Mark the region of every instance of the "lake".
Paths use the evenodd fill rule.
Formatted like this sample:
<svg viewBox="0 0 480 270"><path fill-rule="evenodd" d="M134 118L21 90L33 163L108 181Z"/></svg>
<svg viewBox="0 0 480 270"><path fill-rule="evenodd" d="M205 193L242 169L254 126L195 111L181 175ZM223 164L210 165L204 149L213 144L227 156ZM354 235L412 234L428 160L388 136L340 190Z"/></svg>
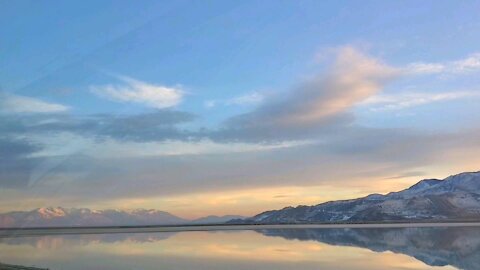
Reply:
<svg viewBox="0 0 480 270"><path fill-rule="evenodd" d="M222 231L201 231L179 232L90 234L28 236L6 237L0 238L0 263L55 269L168 269L226 269L230 270L253 269L320 269L324 270L353 269L377 270L392 269L404 270L431 269L463 269L472 270L480 268L480 227L464 227L386 228L362 228L300 229L292 228Z"/></svg>

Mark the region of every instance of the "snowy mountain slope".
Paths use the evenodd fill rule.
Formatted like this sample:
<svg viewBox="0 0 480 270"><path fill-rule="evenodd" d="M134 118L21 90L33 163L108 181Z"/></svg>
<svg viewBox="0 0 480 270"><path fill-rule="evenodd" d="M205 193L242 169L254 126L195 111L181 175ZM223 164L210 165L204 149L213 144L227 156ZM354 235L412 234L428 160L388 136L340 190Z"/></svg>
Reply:
<svg viewBox="0 0 480 270"><path fill-rule="evenodd" d="M480 172L470 172L451 176L443 180L433 179L423 180L407 189L397 192L392 192L385 195L374 194L361 198L349 200L335 201L328 202L313 206L286 207L280 210L267 211L250 218L242 220L233 220L228 223L264 224L279 223L313 223L336 222L369 222L435 220L441 221L450 220L480 220Z"/></svg>

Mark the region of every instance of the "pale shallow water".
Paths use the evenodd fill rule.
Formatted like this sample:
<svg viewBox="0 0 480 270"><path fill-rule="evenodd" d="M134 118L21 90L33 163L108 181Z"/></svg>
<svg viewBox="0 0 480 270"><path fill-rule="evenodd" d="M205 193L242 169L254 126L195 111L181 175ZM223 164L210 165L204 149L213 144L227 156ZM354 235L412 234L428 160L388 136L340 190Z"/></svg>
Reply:
<svg viewBox="0 0 480 270"><path fill-rule="evenodd" d="M227 231L179 232L92 234L30 236L0 238L0 262L4 263L53 269L185 269L226 269L230 270L251 269L320 269L324 270L359 269L377 270L392 269L404 270L431 269L480 269L480 227L437 227L433 228L371 228L355 229L349 228L327 229L271 229Z"/></svg>

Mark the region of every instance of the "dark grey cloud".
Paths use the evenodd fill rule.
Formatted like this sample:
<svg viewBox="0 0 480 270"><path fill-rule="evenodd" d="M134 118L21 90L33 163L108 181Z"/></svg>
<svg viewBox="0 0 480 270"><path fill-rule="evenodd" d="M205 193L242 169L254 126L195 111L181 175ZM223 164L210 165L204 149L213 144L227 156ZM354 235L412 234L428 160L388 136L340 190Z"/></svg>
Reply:
<svg viewBox="0 0 480 270"><path fill-rule="evenodd" d="M86 132L91 132L95 135L100 136L106 136L120 140L127 140L140 142L151 141L178 140L188 140L191 136L189 131L178 128L178 124L184 124L195 120L196 116L185 112L164 110L156 112L129 116L107 115L103 115L95 116L91 129Z"/></svg>
<svg viewBox="0 0 480 270"><path fill-rule="evenodd" d="M99 114L95 115L77 116L65 114L21 115L22 114L8 115L0 115L0 120L2 123L0 130L3 134L7 134L20 136L27 135L38 135L53 134L61 132L69 132L80 135L100 138L105 137L109 137L120 140L143 141L161 141L171 139L186 139L190 136L188 132L180 130L176 125L187 123L192 121L197 117L192 114L184 112L166 110L156 111L156 112L132 115Z"/></svg>
<svg viewBox="0 0 480 270"><path fill-rule="evenodd" d="M190 140L190 134L186 131L181 130L177 125L193 121L196 117L189 113L165 110L135 115L117 115L109 114L78 116L60 113L24 114L0 114L0 187L24 188L45 180L54 175L69 175L76 174L80 171L86 171L84 165L88 166L85 157L80 158L75 152L70 156L42 156L36 155L47 147L40 142L45 138L54 137L61 133L70 133L94 139L100 143L104 138L111 138L121 141L133 141L137 142L175 140Z"/></svg>
<svg viewBox="0 0 480 270"><path fill-rule="evenodd" d="M0 159L4 160L8 159L17 158L22 158L27 156L33 152L34 152L41 148L39 146L29 142L26 140L18 139L14 139L6 137L0 137Z"/></svg>
<svg viewBox="0 0 480 270"><path fill-rule="evenodd" d="M0 187L14 187L25 186L28 182L29 174L36 163L36 159L29 156L42 148L40 146L24 139L17 139L9 137L0 137Z"/></svg>

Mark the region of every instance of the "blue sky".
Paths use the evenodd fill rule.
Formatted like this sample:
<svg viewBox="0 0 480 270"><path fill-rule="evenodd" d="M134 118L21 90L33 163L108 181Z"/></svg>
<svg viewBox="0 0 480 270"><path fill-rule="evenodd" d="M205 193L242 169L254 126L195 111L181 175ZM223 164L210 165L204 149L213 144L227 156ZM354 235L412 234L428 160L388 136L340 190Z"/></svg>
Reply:
<svg viewBox="0 0 480 270"><path fill-rule="evenodd" d="M243 213L291 204L310 203L403 187L423 177L441 177L458 171L475 169L480 95L480 22L477 18L480 5L477 1L344 1L83 1L78 3L55 1L0 1L0 106L2 157L16 162L3 167L0 181L11 198L6 197L4 210L53 205L101 208L129 205L158 208L190 216L214 213ZM286 189L298 190L280 200L253 200L249 198L269 187L273 198ZM91 190L99 184L110 190L106 200ZM13 196L30 197L31 201L19 206L14 204ZM416 178L385 180L392 176L409 175L417 171ZM195 208L196 199L211 202L201 210ZM232 203L227 207L217 206L221 200ZM313 187L319 193L307 195Z"/></svg>
<svg viewBox="0 0 480 270"><path fill-rule="evenodd" d="M439 3L425 1L421 3L368 2L343 4L335 2L301 1L271 2L267 1L238 3L215 0L203 5L193 2L144 2L138 4L131 1L66 3L15 1L2 4L2 36L6 37L6 42L2 42L2 90L41 96L53 101L64 101L80 112L95 112L118 109L108 102L101 103L84 90L90 85L110 83L115 80L108 73L127 76L147 82L165 85L182 85L189 93L180 108L203 113L203 101L207 99L225 99L251 92L282 89L320 67L313 58L323 50L347 44L368 48L374 55L381 56L389 63L399 65L420 61L431 62L453 60L465 57L476 50L475 45L479 43L478 26L474 11L479 8L477 3ZM72 89L78 97L65 99L50 93L52 88Z"/></svg>

